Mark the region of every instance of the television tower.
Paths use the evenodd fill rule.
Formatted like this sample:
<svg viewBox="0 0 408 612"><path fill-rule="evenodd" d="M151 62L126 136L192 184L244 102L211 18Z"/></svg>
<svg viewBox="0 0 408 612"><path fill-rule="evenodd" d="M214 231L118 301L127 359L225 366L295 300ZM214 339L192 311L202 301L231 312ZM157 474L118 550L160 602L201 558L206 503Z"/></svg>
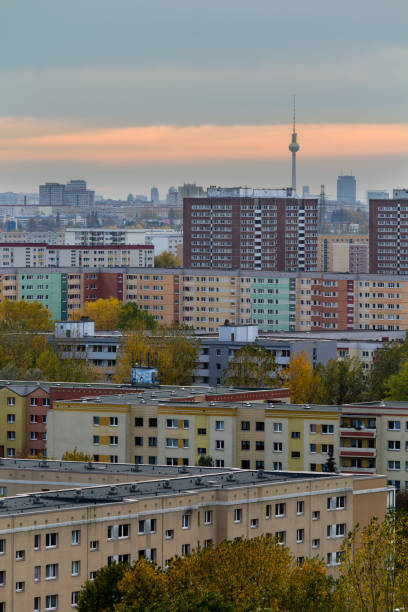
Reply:
<svg viewBox="0 0 408 612"><path fill-rule="evenodd" d="M296 115L295 94L293 97L293 124L292 139L290 144L289 149L292 154L292 184L293 196L297 195L296 194L296 154L300 147L297 141L296 124Z"/></svg>

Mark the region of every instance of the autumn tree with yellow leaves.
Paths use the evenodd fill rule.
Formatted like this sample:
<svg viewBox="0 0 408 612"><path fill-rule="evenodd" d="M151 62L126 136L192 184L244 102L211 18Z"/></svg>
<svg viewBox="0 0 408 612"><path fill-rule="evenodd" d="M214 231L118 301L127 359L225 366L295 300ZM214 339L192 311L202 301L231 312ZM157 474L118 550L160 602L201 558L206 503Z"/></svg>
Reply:
<svg viewBox="0 0 408 612"><path fill-rule="evenodd" d="M130 377L131 366L140 360L142 365L153 364L157 363L160 384L175 385L192 384L192 373L198 361L199 353L199 341L195 337L191 330L174 324L174 326L162 327L147 331L135 331L126 337L118 355L115 373L115 382L122 382Z"/></svg>
<svg viewBox="0 0 408 612"><path fill-rule="evenodd" d="M303 351L293 355L286 367L282 369L281 374L283 381L283 385L289 387L291 394L291 402L297 404L319 403L324 391L322 378L319 369L314 369L305 352Z"/></svg>
<svg viewBox="0 0 408 612"><path fill-rule="evenodd" d="M11 301L7 299L0 303L0 331L10 332L13 331L51 331L53 323L50 312L47 308L37 301L29 302L23 300Z"/></svg>

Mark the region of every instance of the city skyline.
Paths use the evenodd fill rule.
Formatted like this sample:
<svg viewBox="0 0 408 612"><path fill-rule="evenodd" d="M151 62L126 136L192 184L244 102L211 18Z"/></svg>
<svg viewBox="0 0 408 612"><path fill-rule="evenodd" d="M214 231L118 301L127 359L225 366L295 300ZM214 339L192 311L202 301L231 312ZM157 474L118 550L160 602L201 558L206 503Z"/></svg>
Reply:
<svg viewBox="0 0 408 612"><path fill-rule="evenodd" d="M326 1L313 0L306 5L298 0L287 7L284 2L226 0L214 10L212 2L199 5L180 0L171 3L121 0L114 5L106 0L73 1L62 9L49 0L24 5L26 20L21 20L20 7L7 0L5 34L0 42L0 84L3 90L0 105L0 191L32 191L39 183L81 175L106 196L124 196L129 192L146 192L151 185L157 185L162 193L166 186L190 181L206 185L290 186L290 155L287 149L291 128L291 95L297 93L297 123L301 149L298 155L298 187L308 183L316 193L324 182L328 194L334 194L336 177L347 168L356 175L359 200L368 189L391 189L406 184L407 137L405 59L407 52L403 17L408 11L406 3L395 0L390 8L379 1L354 3L346 0L336 15ZM63 16L64 28L57 27Z"/></svg>

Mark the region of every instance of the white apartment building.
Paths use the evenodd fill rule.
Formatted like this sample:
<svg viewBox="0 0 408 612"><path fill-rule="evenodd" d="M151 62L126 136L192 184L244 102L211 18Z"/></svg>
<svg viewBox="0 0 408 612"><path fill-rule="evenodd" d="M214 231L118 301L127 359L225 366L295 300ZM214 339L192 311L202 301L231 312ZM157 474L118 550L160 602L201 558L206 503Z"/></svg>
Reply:
<svg viewBox="0 0 408 612"><path fill-rule="evenodd" d="M65 244L70 245L153 245L157 256L165 250L177 256L177 246L183 244L183 233L178 231L170 230L151 230L128 228L67 228L65 232Z"/></svg>

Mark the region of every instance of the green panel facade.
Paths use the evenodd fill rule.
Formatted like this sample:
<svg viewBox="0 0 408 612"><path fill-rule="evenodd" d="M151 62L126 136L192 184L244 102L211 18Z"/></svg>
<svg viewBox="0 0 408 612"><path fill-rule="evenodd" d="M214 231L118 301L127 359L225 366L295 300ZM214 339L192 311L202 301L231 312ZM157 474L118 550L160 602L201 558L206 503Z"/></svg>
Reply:
<svg viewBox="0 0 408 612"><path fill-rule="evenodd" d="M67 320L67 274L57 273L58 272L48 273L43 272L33 273L21 274L18 277L18 299L22 299L30 302L38 301L50 310L53 320Z"/></svg>
<svg viewBox="0 0 408 612"><path fill-rule="evenodd" d="M296 278L280 277L271 275L267 277L251 277L251 322L258 325L260 331L266 331L270 332L279 331L295 331L296 327Z"/></svg>

